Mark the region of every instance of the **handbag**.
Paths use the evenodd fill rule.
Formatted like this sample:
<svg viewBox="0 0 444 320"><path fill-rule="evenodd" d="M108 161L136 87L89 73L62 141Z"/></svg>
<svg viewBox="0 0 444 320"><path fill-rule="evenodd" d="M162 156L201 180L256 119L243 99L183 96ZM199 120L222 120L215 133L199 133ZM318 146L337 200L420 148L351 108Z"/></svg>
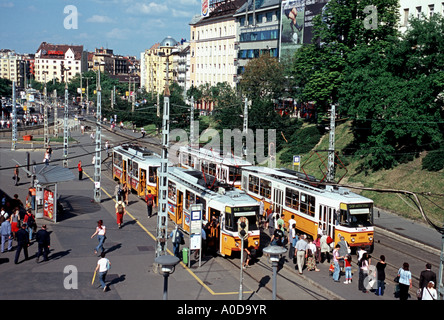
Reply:
<svg viewBox="0 0 444 320"><path fill-rule="evenodd" d="M400 275L397 275L394 279L393 281L396 283L399 283Z"/></svg>

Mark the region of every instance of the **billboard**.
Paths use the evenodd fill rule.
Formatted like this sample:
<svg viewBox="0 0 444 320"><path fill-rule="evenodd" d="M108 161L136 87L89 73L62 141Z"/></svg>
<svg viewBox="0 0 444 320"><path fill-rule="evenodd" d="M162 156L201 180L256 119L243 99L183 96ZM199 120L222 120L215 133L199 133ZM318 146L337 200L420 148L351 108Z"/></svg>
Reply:
<svg viewBox="0 0 444 320"><path fill-rule="evenodd" d="M296 50L304 44L311 43L313 35L312 36L313 17L321 13L323 8L328 1L329 0L283 0L281 7L281 22L280 45L280 51L279 56L284 57L289 55L292 56Z"/></svg>
<svg viewBox="0 0 444 320"><path fill-rule="evenodd" d="M203 17L207 17L209 14L209 0L201 0L201 14Z"/></svg>

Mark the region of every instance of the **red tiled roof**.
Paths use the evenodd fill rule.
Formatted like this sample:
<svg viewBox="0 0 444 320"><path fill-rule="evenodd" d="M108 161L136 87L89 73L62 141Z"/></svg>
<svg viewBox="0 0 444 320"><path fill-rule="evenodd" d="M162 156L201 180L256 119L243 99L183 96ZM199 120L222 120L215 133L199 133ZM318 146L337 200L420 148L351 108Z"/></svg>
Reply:
<svg viewBox="0 0 444 320"><path fill-rule="evenodd" d="M47 51L45 55L41 54L41 57L50 57L51 59L56 58L61 58L61 55L52 55L48 53L55 52L63 52L64 55L70 48L74 53L74 56L75 60L81 60L82 56L83 49L83 45L68 45L62 44L62 45L46 43L47 42L42 42L37 51L37 52L44 51L42 50Z"/></svg>

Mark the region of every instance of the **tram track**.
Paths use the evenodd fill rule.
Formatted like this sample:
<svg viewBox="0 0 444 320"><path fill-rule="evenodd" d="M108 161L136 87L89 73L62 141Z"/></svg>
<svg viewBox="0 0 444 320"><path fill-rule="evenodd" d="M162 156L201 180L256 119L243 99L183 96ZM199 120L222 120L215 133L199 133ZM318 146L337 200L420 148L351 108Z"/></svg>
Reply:
<svg viewBox="0 0 444 320"><path fill-rule="evenodd" d="M427 263L431 263L434 270L438 270L438 265L431 261L431 257L435 257L440 255L440 250L412 239L375 226L375 236L379 238L376 244L380 247L380 250L391 251L385 255L390 257L387 262L386 275L386 283L390 285L396 285L393 280L402 264L401 259L415 261L415 264L421 263L423 267ZM298 283L301 278L294 269L288 266L284 263L277 274L278 278L311 294L308 286L314 286L325 291L325 295L330 298L313 293L312 297L319 300L326 299L343 299L343 298L323 287L307 277L301 277L308 284L307 287ZM243 269L244 279L246 277L258 284L258 288L253 294L258 293L262 288L272 294L272 267L263 260L268 258L263 256L253 264L253 268ZM116 138L111 138L108 140L119 144L133 142L139 143L155 152L161 152L160 142L145 141L148 139L153 139L149 136L143 138L132 135L125 132L130 129L120 130L111 130L105 125L101 126L109 134ZM410 292L413 296L418 287L419 279L419 273L416 271L412 273L412 288ZM234 268L234 272L240 272L240 259L224 259L225 262ZM355 262L353 263L354 273L353 278L357 280L359 268ZM372 254L373 266L379 259L379 254ZM277 292L277 299L286 300L289 298ZM395 245L381 238L381 234L395 242ZM396 254L401 257L397 261L392 257ZM94 125L96 123L90 120L83 120ZM405 246L411 246L406 249Z"/></svg>

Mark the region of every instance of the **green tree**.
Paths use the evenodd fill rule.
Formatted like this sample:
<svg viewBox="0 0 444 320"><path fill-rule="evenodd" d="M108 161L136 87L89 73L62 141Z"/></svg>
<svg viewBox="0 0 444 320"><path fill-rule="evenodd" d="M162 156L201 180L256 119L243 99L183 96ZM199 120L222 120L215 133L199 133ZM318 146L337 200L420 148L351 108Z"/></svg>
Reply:
<svg viewBox="0 0 444 320"><path fill-rule="evenodd" d="M355 119L353 126L358 155L365 156L365 166L373 169L390 168L400 162L410 159L420 151L438 146L443 137L443 110L444 58L438 53L444 50L442 35L444 31L444 20L439 16L431 19L415 19L411 21L411 27L401 38L393 37L392 41L379 46L362 44L357 46L349 56L345 79L340 91L340 105L343 111Z"/></svg>
<svg viewBox="0 0 444 320"><path fill-rule="evenodd" d="M379 46L381 42L387 43L392 37L397 35L398 9L398 0L351 0L347 1L339 0L332 0L327 3L322 14L317 16L313 19L314 27L313 43L304 46L295 53L293 66L291 70L292 79L294 79L294 87L298 88L297 93L297 99L301 102L315 102L320 114L324 113L330 104L339 102L339 89L344 81L344 75L350 54L354 51L357 46L364 44L368 46ZM371 14L376 14L378 23L375 29L367 24L377 22L368 20ZM367 10L369 7L374 11Z"/></svg>
<svg viewBox="0 0 444 320"><path fill-rule="evenodd" d="M271 99L281 97L284 91L286 82L283 80L284 70L283 65L279 63L278 59L272 57L268 54L264 54L259 57L251 60L245 65L245 70L240 81L240 86L243 94L247 96L249 100L253 101L266 98Z"/></svg>

